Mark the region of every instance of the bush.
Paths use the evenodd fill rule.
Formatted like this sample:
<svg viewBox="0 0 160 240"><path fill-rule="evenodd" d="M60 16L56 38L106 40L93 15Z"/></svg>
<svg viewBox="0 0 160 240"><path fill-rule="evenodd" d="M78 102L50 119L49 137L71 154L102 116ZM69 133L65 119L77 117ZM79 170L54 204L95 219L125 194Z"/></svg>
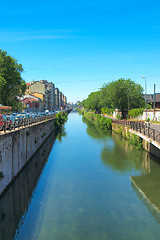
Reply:
<svg viewBox="0 0 160 240"><path fill-rule="evenodd" d="M136 146L136 149L141 150L139 149L143 149L143 139L136 135L132 134L130 137L129 141L131 144Z"/></svg>
<svg viewBox="0 0 160 240"><path fill-rule="evenodd" d="M114 111L114 109L110 108L101 108L101 113L103 114L112 115Z"/></svg>
<svg viewBox="0 0 160 240"><path fill-rule="evenodd" d="M99 128L105 132L109 130L112 130L112 119L108 118L106 118L100 115L96 115L91 113L84 113L84 115L83 115L85 119L86 119L94 124L95 124L95 126Z"/></svg>
<svg viewBox="0 0 160 240"><path fill-rule="evenodd" d="M129 115L131 118L135 118L141 115L143 115L144 108L138 108L130 110L129 111Z"/></svg>
<svg viewBox="0 0 160 240"><path fill-rule="evenodd" d="M121 116L119 115L116 116L117 119L121 119Z"/></svg>
<svg viewBox="0 0 160 240"><path fill-rule="evenodd" d="M106 118L101 116L99 116L96 121L98 125L98 127L106 131L111 130L112 130L112 120L110 118Z"/></svg>
<svg viewBox="0 0 160 240"><path fill-rule="evenodd" d="M56 127L60 127L62 125L67 121L68 117L68 113L62 112L60 112L56 114L55 119L56 119L55 123Z"/></svg>

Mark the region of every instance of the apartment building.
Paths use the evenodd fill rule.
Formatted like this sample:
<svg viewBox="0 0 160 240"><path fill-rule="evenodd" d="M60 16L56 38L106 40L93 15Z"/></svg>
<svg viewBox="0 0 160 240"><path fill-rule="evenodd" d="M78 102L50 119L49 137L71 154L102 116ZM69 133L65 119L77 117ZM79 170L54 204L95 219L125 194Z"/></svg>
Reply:
<svg viewBox="0 0 160 240"><path fill-rule="evenodd" d="M55 109L58 109L60 107L59 102L59 89L57 88L55 88Z"/></svg>
<svg viewBox="0 0 160 240"><path fill-rule="evenodd" d="M62 108L62 92L59 91L59 108Z"/></svg>
<svg viewBox="0 0 160 240"><path fill-rule="evenodd" d="M45 94L39 93L40 92L36 92L29 94L31 95L40 99L41 99L42 103L42 109L41 107L42 110L40 111L44 111L46 106L45 98Z"/></svg>
<svg viewBox="0 0 160 240"><path fill-rule="evenodd" d="M67 99L62 92L60 92L58 88L55 88L55 85L51 82L46 81L48 80L41 80L39 81L32 81L29 83L27 83L27 88L25 94L29 94L40 99L41 99L43 107L43 111L48 109L49 111L53 111L56 109L58 109L65 108L67 103Z"/></svg>
<svg viewBox="0 0 160 240"><path fill-rule="evenodd" d="M30 83L25 84L27 85L26 92L25 90L25 95L30 94L31 94L30 84L31 85Z"/></svg>
<svg viewBox="0 0 160 240"><path fill-rule="evenodd" d="M68 97L64 96L64 108L68 107L67 106L67 98Z"/></svg>
<svg viewBox="0 0 160 240"><path fill-rule="evenodd" d="M47 83L48 95L48 109L53 111L55 108L55 86L52 82L48 82L50 83Z"/></svg>

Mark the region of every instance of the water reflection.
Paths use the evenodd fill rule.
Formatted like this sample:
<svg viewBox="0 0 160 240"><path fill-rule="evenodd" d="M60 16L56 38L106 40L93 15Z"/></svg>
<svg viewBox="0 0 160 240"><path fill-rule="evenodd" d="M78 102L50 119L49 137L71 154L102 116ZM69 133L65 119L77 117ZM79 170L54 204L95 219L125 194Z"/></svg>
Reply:
<svg viewBox="0 0 160 240"><path fill-rule="evenodd" d="M92 137L93 138L97 139L99 138L101 139L102 137L102 139L107 136L110 136L111 135L111 131L107 131L109 132L107 134L102 131L102 130L95 127L95 125L90 122L85 118L83 116L82 120L84 124L85 123L87 126L87 130L86 130L88 135Z"/></svg>
<svg viewBox="0 0 160 240"><path fill-rule="evenodd" d="M150 172L150 158L148 153L144 151L135 151L134 147L131 145L123 138L113 132L108 132L107 136L104 132L97 128L93 124L84 118L83 117L83 122L88 125L87 126L87 134L93 138L98 139L103 139L104 145L104 146L101 152L101 158L104 165L109 167L115 171L122 173L128 172L132 170L140 171L142 175L143 174L149 172Z"/></svg>
<svg viewBox="0 0 160 240"><path fill-rule="evenodd" d="M101 158L104 164L110 167L114 170L120 173L122 173L130 171L133 169L137 171L139 171L144 174L145 173L150 172L150 158L148 153L144 151L138 151L133 148L124 138L122 138L116 134L112 133L112 138L116 144L111 148L109 146L105 146L101 153Z"/></svg>
<svg viewBox="0 0 160 240"><path fill-rule="evenodd" d="M143 203L154 217L160 224L160 173L160 164L157 159L153 157L145 151L137 150L131 145L125 139L114 133L112 133L112 138L108 142L104 142L104 146L101 152L101 158L104 165L119 173L131 172L136 170L139 175L130 177L131 181L131 185L133 189L136 193L139 199L141 199ZM93 124L88 121L84 119L83 122L87 124L87 132L91 137L96 138L104 138L104 136ZM110 141L115 141L114 144L110 144Z"/></svg>
<svg viewBox="0 0 160 240"><path fill-rule="evenodd" d="M55 138L53 132L48 139L47 139L42 146L36 153L19 176L13 183L7 191L0 200L0 239L7 240L12 239L16 231L20 228L19 223L21 218L27 211L32 198L34 194L34 191L47 159L52 148ZM20 222L23 223L23 220Z"/></svg>
<svg viewBox="0 0 160 240"><path fill-rule="evenodd" d="M65 126L62 126L57 133L56 139L61 142L62 141L62 137L65 137L67 135L66 130L64 127Z"/></svg>
<svg viewBox="0 0 160 240"><path fill-rule="evenodd" d="M160 173L160 164L155 161L153 161L157 159L152 158L154 159L150 162L150 172L146 174L143 174L139 176L133 176L130 178L132 182L132 186L134 190L137 194L139 198L143 201L144 204L160 224Z"/></svg>

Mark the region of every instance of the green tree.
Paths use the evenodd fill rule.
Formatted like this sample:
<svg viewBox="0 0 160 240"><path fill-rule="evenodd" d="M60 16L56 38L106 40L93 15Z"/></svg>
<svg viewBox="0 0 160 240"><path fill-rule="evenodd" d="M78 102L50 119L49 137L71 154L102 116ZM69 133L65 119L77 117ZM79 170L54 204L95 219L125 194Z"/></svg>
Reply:
<svg viewBox="0 0 160 240"><path fill-rule="evenodd" d="M90 110L94 110L99 113L101 112L101 97L102 99L101 91L96 91L98 92L93 92L89 95L87 99L82 101L81 105L85 107L86 109Z"/></svg>
<svg viewBox="0 0 160 240"><path fill-rule="evenodd" d="M127 113L129 109L139 108L143 108L145 105L145 101L143 95L143 89L141 85L136 83L130 79L125 80L121 78L120 80L114 81L111 82L103 85L100 91L94 92L91 93L85 101L84 99L81 103L82 106L89 110L91 109L96 111L99 113L101 112L101 108L110 110L110 112L117 108L118 109L122 112L122 116L125 117L125 113Z"/></svg>
<svg viewBox="0 0 160 240"><path fill-rule="evenodd" d="M129 109L138 108L144 107L145 103L145 101L143 95L143 89L141 85L136 83L130 79L128 79L126 80L121 78L119 80L111 82L103 86L102 89L103 94L107 107L117 108L118 109L122 112L122 116L124 117L124 113Z"/></svg>
<svg viewBox="0 0 160 240"><path fill-rule="evenodd" d="M12 106L13 110L17 110L16 111L20 108L21 108L21 105L17 97L18 97L22 96L25 92L26 88L26 84L24 80L22 79L21 74L23 70L22 65L17 63L17 60L13 58L9 55L7 55L7 52L0 49L0 103L3 105Z"/></svg>

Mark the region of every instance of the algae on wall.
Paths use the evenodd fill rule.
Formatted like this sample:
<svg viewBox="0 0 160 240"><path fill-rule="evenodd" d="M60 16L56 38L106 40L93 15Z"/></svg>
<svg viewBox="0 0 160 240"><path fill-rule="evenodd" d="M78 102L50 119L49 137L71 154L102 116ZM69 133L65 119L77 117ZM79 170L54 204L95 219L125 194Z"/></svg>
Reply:
<svg viewBox="0 0 160 240"><path fill-rule="evenodd" d="M143 139L140 137L134 134L129 132L129 128L130 130L129 126L125 126L117 124L113 123L115 124L112 124L112 131L116 132L117 133L128 140L130 144L134 145L136 148L137 149L144 149L143 146Z"/></svg>

